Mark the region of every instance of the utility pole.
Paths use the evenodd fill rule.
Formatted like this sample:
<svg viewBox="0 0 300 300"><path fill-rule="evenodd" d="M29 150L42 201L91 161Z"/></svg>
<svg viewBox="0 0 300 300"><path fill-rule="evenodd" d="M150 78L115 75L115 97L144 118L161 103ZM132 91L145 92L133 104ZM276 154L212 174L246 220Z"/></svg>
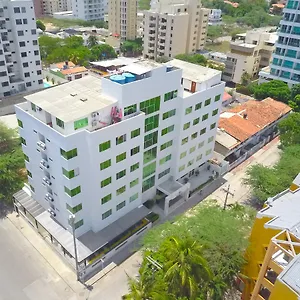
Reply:
<svg viewBox="0 0 300 300"><path fill-rule="evenodd" d="M225 198L223 209L224 210L225 210L227 206L228 194L230 194L233 198L234 194L230 192L230 184L229 184L227 189L222 188L222 190L226 193Z"/></svg>
<svg viewBox="0 0 300 300"><path fill-rule="evenodd" d="M69 224L71 225L72 229L73 241L74 247L75 259L76 273L77 281L80 281L79 271L78 260L78 256L76 243L75 230L75 216L76 215L73 214L69 215Z"/></svg>

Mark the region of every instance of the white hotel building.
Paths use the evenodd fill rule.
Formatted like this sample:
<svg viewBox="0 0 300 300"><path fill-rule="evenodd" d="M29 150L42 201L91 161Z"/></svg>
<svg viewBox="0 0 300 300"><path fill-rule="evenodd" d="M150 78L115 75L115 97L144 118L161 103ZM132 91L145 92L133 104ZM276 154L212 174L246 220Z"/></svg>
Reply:
<svg viewBox="0 0 300 300"><path fill-rule="evenodd" d="M101 79L90 76L27 96L27 102L16 106L16 112L20 128L19 129L28 172L28 187L27 192L45 211L41 214L57 221L67 231L72 231L67 221L71 212L76 216L76 236L84 245L94 234L111 226L134 210L138 211L143 203L156 195L157 191L169 186L177 186L178 191L187 192L184 185L179 184L177 180L200 166L212 157L225 83L221 82L221 72L174 59L165 65L151 61L141 60L119 69L127 76L126 83L123 77L106 77ZM173 198L179 195L176 190L170 192ZM38 222L42 217L36 213ZM93 247L92 252L99 248Z"/></svg>

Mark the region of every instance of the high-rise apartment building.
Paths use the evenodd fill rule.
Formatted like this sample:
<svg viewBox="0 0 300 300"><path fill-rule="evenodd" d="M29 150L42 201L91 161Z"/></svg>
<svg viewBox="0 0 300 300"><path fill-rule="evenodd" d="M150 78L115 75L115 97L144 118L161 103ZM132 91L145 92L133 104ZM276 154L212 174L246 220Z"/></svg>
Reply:
<svg viewBox="0 0 300 300"><path fill-rule="evenodd" d="M278 40L276 44L275 52L273 53L271 66L260 72L260 77L261 81L276 79L286 82L290 86L300 83L300 1L293 1L289 0L286 4L285 8L283 10L283 17L280 23L280 28L278 32Z"/></svg>
<svg viewBox="0 0 300 300"><path fill-rule="evenodd" d="M87 21L94 20L104 20L104 15L107 14L108 10L108 0L72 0L72 6L73 16L75 19L79 19Z"/></svg>
<svg viewBox="0 0 300 300"><path fill-rule="evenodd" d="M31 91L43 88L42 68L36 26L33 3L31 0L14 1L8 0L2 0L0 3L0 98L27 91Z"/></svg>
<svg viewBox="0 0 300 300"><path fill-rule="evenodd" d="M155 59L158 57L173 57L179 54L187 53L194 53L198 50L203 48L205 44L207 32L209 10L201 7L201 2L197 0L163 0L159 2L153 2L150 10L144 12L144 29L143 35L144 49L143 53L145 58Z"/></svg>
<svg viewBox="0 0 300 300"><path fill-rule="evenodd" d="M135 40L137 33L137 0L121 0L123 1L115 0L109 0L108 6L109 30L112 34L118 34L122 41L127 40Z"/></svg>
<svg viewBox="0 0 300 300"><path fill-rule="evenodd" d="M179 189L189 188L176 182L184 175L191 174L212 157L217 126L221 107L224 84L221 80L221 72L174 59L165 66L145 59L120 68L120 75L107 76L102 79L90 76L27 96L27 102L16 106L16 111L31 193L31 197L45 209L65 228L71 230L67 220L71 212L76 215L76 233L78 237L89 231L98 232L154 197L158 190L169 190L171 199L180 195Z"/></svg>
<svg viewBox="0 0 300 300"><path fill-rule="evenodd" d="M43 15L50 16L57 12L70 11L72 11L72 0L44 0L43 3Z"/></svg>

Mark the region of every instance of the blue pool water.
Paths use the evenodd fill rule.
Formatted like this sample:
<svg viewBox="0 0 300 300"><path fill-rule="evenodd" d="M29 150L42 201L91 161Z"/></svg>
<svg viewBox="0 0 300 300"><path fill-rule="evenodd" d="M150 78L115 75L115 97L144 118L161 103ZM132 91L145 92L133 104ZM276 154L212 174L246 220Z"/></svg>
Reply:
<svg viewBox="0 0 300 300"><path fill-rule="evenodd" d="M44 82L44 88L47 88L51 86L51 85L46 82Z"/></svg>

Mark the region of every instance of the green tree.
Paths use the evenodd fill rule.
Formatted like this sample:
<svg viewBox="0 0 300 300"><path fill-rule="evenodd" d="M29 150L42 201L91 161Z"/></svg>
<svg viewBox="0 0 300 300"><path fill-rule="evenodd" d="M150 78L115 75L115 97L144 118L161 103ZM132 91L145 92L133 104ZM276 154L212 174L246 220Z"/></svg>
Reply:
<svg viewBox="0 0 300 300"><path fill-rule="evenodd" d="M300 84L296 84L292 86L291 91L291 99L293 99L298 95L300 95Z"/></svg>
<svg viewBox="0 0 300 300"><path fill-rule="evenodd" d="M293 100L288 101L288 105L292 108L294 112L300 112L300 94L296 95L293 99Z"/></svg>
<svg viewBox="0 0 300 300"><path fill-rule="evenodd" d="M202 66L206 66L207 64L207 60L203 55L199 54L192 54L194 55L186 54L180 54L176 56L176 59L178 59L192 63L197 64Z"/></svg>
<svg viewBox="0 0 300 300"><path fill-rule="evenodd" d="M36 27L40 29L44 32L46 30L46 26L44 24L41 20L36 20Z"/></svg>
<svg viewBox="0 0 300 300"><path fill-rule="evenodd" d="M84 43L84 41L82 37L80 36L71 36L69 37L63 40L65 41L63 42L65 46L72 49L82 47Z"/></svg>
<svg viewBox="0 0 300 300"><path fill-rule="evenodd" d="M95 61L100 60L108 59L117 57L117 55L114 49L110 45L106 44L100 44L102 45L98 45L91 48L91 59Z"/></svg>
<svg viewBox="0 0 300 300"><path fill-rule="evenodd" d="M87 43L89 48L91 48L97 45L98 43L98 41L97 36L93 35L90 35L88 38Z"/></svg>
<svg viewBox="0 0 300 300"><path fill-rule="evenodd" d="M142 54L143 48L143 43L141 38L137 38L136 40L127 40L123 42L120 49L122 53L124 53L125 56L137 56Z"/></svg>
<svg viewBox="0 0 300 300"><path fill-rule="evenodd" d="M241 78L241 83L243 86L247 86L250 82L251 81L251 77L250 74L245 71L242 75Z"/></svg>
<svg viewBox="0 0 300 300"><path fill-rule="evenodd" d="M214 44L215 40L223 35L223 27L218 25L215 26L209 26L208 29L207 34L208 38L210 38Z"/></svg>
<svg viewBox="0 0 300 300"><path fill-rule="evenodd" d="M291 113L288 117L284 119L278 124L278 128L280 132L280 140L283 147L291 146L292 145L299 144L300 142L300 113Z"/></svg>
<svg viewBox="0 0 300 300"><path fill-rule="evenodd" d="M40 37L39 38L39 44L41 56L42 60L45 60L53 51L62 47L63 45L63 40L59 38L54 38L44 35Z"/></svg>
<svg viewBox="0 0 300 300"><path fill-rule="evenodd" d="M3 154L10 152L15 149L18 144L19 144L19 140L17 138L17 133L15 129L8 128L3 122L0 122L0 156Z"/></svg>

